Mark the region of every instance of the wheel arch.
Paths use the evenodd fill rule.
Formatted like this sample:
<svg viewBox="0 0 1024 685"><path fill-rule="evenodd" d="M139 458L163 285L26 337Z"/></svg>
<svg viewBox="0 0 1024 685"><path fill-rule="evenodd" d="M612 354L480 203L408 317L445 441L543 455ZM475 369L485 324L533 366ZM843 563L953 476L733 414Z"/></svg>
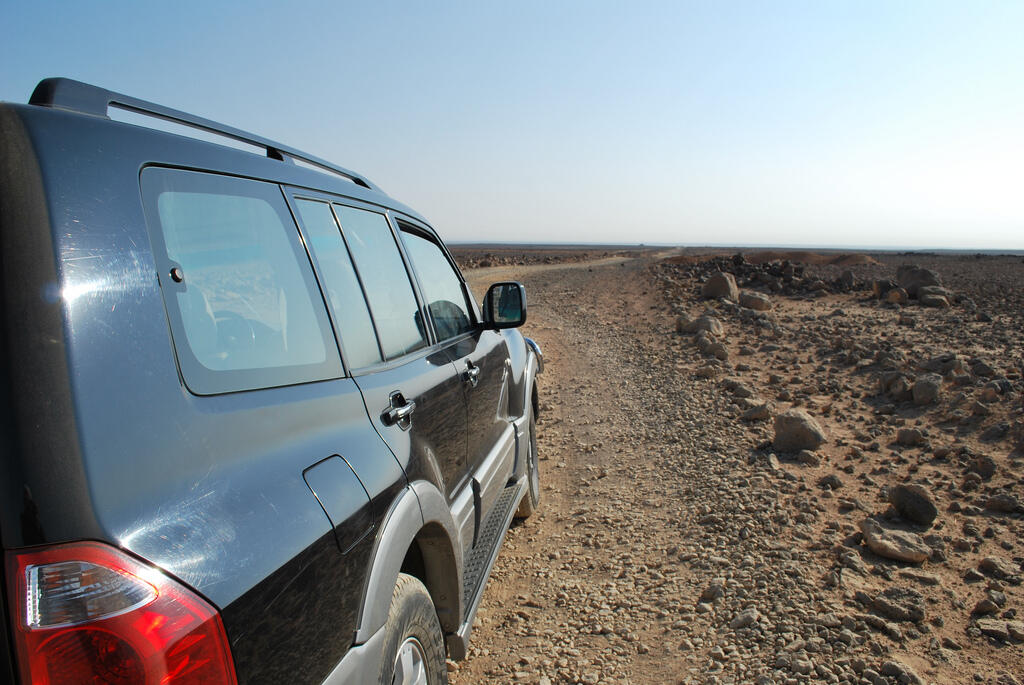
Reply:
<svg viewBox="0 0 1024 685"><path fill-rule="evenodd" d="M525 417L532 408L535 418L539 411L539 401L537 387L537 377L542 371L543 363L531 341L525 345L528 351L525 363L522 381L522 390L515 394L516 399L515 406L510 407L510 415L518 419Z"/></svg>
<svg viewBox="0 0 1024 685"><path fill-rule="evenodd" d="M513 477L517 479L523 477L525 473L527 452L529 448L529 440L526 434L530 415L537 419L540 409L537 382L537 375L543 371L543 360L539 353L539 350L531 340L526 346L529 352L526 360L521 395L517 398L516 405L509 408L509 412L513 419L516 437L516 463Z"/></svg>
<svg viewBox="0 0 1024 685"><path fill-rule="evenodd" d="M431 597L443 631L450 634L459 628L461 614L461 595L457 575L454 571L457 567L454 551L446 532L438 522L432 521L424 525L411 544L400 572L414 576L423 583Z"/></svg>
<svg viewBox="0 0 1024 685"><path fill-rule="evenodd" d="M418 481L411 485L419 503L423 519L423 526L416 536L414 542L419 551L423 566L424 577L420 579L427 588L435 605L442 628L446 633L455 631L461 623L463 614L462 597L462 548L457 527L446 499L434 484L427 481Z"/></svg>
<svg viewBox="0 0 1024 685"><path fill-rule="evenodd" d="M425 481L418 481L405 489L392 506L375 545L355 638L356 645L365 642L385 624L392 594L400 572L413 572L426 587L431 596L443 631L447 633L458 629L462 614L461 577L461 546L455 533L457 529L443 496L434 485Z"/></svg>

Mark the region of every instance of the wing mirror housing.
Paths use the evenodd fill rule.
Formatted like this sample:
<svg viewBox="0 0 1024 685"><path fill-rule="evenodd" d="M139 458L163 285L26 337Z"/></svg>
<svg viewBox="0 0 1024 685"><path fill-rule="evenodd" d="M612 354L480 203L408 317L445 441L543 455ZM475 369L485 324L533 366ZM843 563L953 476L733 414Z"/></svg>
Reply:
<svg viewBox="0 0 1024 685"><path fill-rule="evenodd" d="M484 327L497 330L522 326L525 322L527 317L527 303L524 285L517 282L500 282L490 286L484 299L483 308Z"/></svg>

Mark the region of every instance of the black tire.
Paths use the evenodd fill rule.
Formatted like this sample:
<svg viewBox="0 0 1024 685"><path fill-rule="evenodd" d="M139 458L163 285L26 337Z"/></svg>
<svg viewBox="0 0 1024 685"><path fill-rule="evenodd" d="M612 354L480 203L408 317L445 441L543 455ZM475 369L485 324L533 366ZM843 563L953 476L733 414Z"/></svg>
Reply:
<svg viewBox="0 0 1024 685"><path fill-rule="evenodd" d="M388 614L379 682L383 685L446 685L448 681L443 635L430 595L418 578L400 573L393 593Z"/></svg>
<svg viewBox="0 0 1024 685"><path fill-rule="evenodd" d="M521 520L527 519L539 509L540 501L539 464L537 448L535 422L532 411L529 420L529 449L527 459L527 476L528 488L526 493L523 497L515 514L515 518Z"/></svg>

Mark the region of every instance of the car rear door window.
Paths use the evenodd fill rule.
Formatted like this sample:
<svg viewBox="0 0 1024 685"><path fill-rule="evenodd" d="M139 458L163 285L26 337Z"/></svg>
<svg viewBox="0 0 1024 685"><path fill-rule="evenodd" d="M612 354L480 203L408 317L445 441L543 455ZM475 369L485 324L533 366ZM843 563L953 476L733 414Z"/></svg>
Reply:
<svg viewBox="0 0 1024 685"><path fill-rule="evenodd" d="M409 276L387 219L383 214L366 210L335 204L335 209L346 241L362 282L385 358L392 359L427 346L427 334Z"/></svg>
<svg viewBox="0 0 1024 685"><path fill-rule="evenodd" d="M439 245L406 225L400 223L402 239L409 257L417 274L420 286L434 325L438 339L442 341L472 330L473 325L462 282Z"/></svg>
<svg viewBox="0 0 1024 685"><path fill-rule="evenodd" d="M346 362L352 368L365 367L382 361L382 355L362 288L331 208L327 202L299 199L296 203L307 238L309 247L314 259L333 314L337 331L341 339Z"/></svg>
<svg viewBox="0 0 1024 685"><path fill-rule="evenodd" d="M143 198L159 270L159 278L181 373L188 388L199 395L279 386L337 377L344 373L327 317L306 255L280 188L273 184L212 174L152 167L142 173Z"/></svg>

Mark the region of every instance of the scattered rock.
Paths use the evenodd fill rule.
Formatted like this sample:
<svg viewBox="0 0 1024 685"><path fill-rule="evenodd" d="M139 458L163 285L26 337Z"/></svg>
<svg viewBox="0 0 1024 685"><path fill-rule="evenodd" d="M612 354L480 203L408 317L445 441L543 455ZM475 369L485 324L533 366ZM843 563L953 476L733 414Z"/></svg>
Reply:
<svg viewBox="0 0 1024 685"><path fill-rule="evenodd" d="M901 287L894 287L885 294L883 299L890 304L906 305L909 299L909 295L905 289Z"/></svg>
<svg viewBox="0 0 1024 685"><path fill-rule="evenodd" d="M694 375L700 378L713 378L721 372L720 368L712 364L708 364L698 368L694 371Z"/></svg>
<svg viewBox="0 0 1024 685"><path fill-rule="evenodd" d="M1007 630L1011 639L1017 642L1024 642L1024 621L1010 620L1006 624Z"/></svg>
<svg viewBox="0 0 1024 685"><path fill-rule="evenodd" d="M939 398L942 386L942 377L936 374L928 374L917 379L912 386L912 394L915 405L925 405L934 404Z"/></svg>
<svg viewBox="0 0 1024 685"><path fill-rule="evenodd" d="M938 575L911 568L900 570L899 575L910 580L913 580L925 585L937 586L941 584L941 579Z"/></svg>
<svg viewBox="0 0 1024 685"><path fill-rule="evenodd" d="M868 570L861 557L856 551L846 551L840 554L839 561L843 568L847 568L863 576L868 575Z"/></svg>
<svg viewBox="0 0 1024 685"><path fill-rule="evenodd" d="M956 651L959 651L963 649L962 645L953 639L947 636L943 638L941 643L944 648Z"/></svg>
<svg viewBox="0 0 1024 685"><path fill-rule="evenodd" d="M757 622L760 618L760 614L756 608L750 607L742 611L730 621L729 627L735 630L747 627Z"/></svg>
<svg viewBox="0 0 1024 685"><path fill-rule="evenodd" d="M920 365L922 369L936 373L944 376L956 372L963 371L964 367L961 358L955 353L946 353L930 358L927 361Z"/></svg>
<svg viewBox="0 0 1024 685"><path fill-rule="evenodd" d="M979 569L987 575L1003 580L1012 578L1020 574L1020 568L1005 560L997 557L984 557L979 564Z"/></svg>
<svg viewBox="0 0 1024 685"><path fill-rule="evenodd" d="M910 667L900 662L892 661L888 661L883 663L879 670L880 674L888 677L895 678L900 685L924 685L922 678Z"/></svg>
<svg viewBox="0 0 1024 685"><path fill-rule="evenodd" d="M897 432L897 438L896 440L899 445L911 447L920 445L924 443L924 435L918 428L900 428Z"/></svg>
<svg viewBox="0 0 1024 685"><path fill-rule="evenodd" d="M912 380L907 374L901 371L893 370L883 374L879 380L879 387L881 392L887 394L897 401L907 401L912 399Z"/></svg>
<svg viewBox="0 0 1024 685"><path fill-rule="evenodd" d="M772 308L771 300L768 296L758 293L742 292L739 296L739 304L743 307L759 311L766 311Z"/></svg>
<svg viewBox="0 0 1024 685"><path fill-rule="evenodd" d="M872 627L885 633L895 640L899 641L903 641L903 633L897 624L886 620L879 616L872 614L857 614L856 619Z"/></svg>
<svg viewBox="0 0 1024 685"><path fill-rule="evenodd" d="M916 298L921 287L932 286L941 286L938 277L933 271L913 265L904 265L897 268L896 277L897 283L907 291L910 296Z"/></svg>
<svg viewBox="0 0 1024 685"><path fill-rule="evenodd" d="M986 378L992 377L996 375L996 370L987 360L980 358L972 358L969 362L970 370L973 375Z"/></svg>
<svg viewBox="0 0 1024 685"><path fill-rule="evenodd" d="M1010 430L1010 425L1005 421L991 426L987 429L979 436L982 441L988 442L992 442L1000 440L1006 437Z"/></svg>
<svg viewBox="0 0 1024 685"><path fill-rule="evenodd" d="M721 361L725 361L729 359L729 351L722 342L712 342L704 351L705 354L712 356Z"/></svg>
<svg viewBox="0 0 1024 685"><path fill-rule="evenodd" d="M969 568L964 574L963 579L965 583L974 583L979 582L985 579L985 576L973 568ZM967 547L969 550L970 546L968 543Z"/></svg>
<svg viewBox="0 0 1024 685"><path fill-rule="evenodd" d="M776 406L770 402L765 402L751 407L742 414L741 418L746 421L757 421L769 419L773 414Z"/></svg>
<svg viewBox="0 0 1024 685"><path fill-rule="evenodd" d="M915 590L908 588L893 587L885 590L879 595L873 598L872 607L883 615L897 621L908 622L920 622L925 620L926 614L923 595Z"/></svg>
<svg viewBox="0 0 1024 685"><path fill-rule="evenodd" d="M720 321L715 317L708 315L703 315L691 321L688 321L683 325L682 332L693 334L699 333L705 331L716 337L722 337L724 334L724 329Z"/></svg>
<svg viewBox="0 0 1024 685"><path fill-rule="evenodd" d="M734 302L738 301L739 295L739 290L734 277L731 273L717 272L710 276L703 286L701 292L703 297L712 299L723 298Z"/></svg>
<svg viewBox="0 0 1024 685"><path fill-rule="evenodd" d="M993 458L987 455L981 455L973 458L968 467L968 471L977 474L985 480L989 480L995 475L997 468L996 464Z"/></svg>
<svg viewBox="0 0 1024 685"><path fill-rule="evenodd" d="M710 583L710 585L701 593L699 601L703 603L712 602L722 597L724 594L725 578L717 578Z"/></svg>
<svg viewBox="0 0 1024 685"><path fill-rule="evenodd" d="M938 511L932 496L924 487L918 484L899 484L889 489L889 501L901 516L915 523L926 526L930 526L938 515Z"/></svg>
<svg viewBox="0 0 1024 685"><path fill-rule="evenodd" d="M791 409L776 416L774 424L775 436L773 442L774 449L781 452L796 452L802 450L815 450L827 440L825 433L819 423L802 410Z"/></svg>
<svg viewBox="0 0 1024 685"><path fill-rule="evenodd" d="M988 498L985 503L985 508L992 511L996 511L1006 513L1012 513L1022 507L1019 501L1015 495L1008 493L998 493Z"/></svg>
<svg viewBox="0 0 1024 685"><path fill-rule="evenodd" d="M843 485L842 480L835 474L829 474L819 479L819 485L833 491L840 489Z"/></svg>
<svg viewBox="0 0 1024 685"><path fill-rule="evenodd" d="M913 533L895 530L885 530L877 522L867 517L860 524L860 529L863 535L865 544L876 554L883 557L913 563L920 563L926 560L931 554L931 548L927 546L919 536Z"/></svg>
<svg viewBox="0 0 1024 685"><path fill-rule="evenodd" d="M919 301L922 306L936 308L950 308L950 303L948 299L941 295L929 294L927 295L921 295Z"/></svg>
<svg viewBox="0 0 1024 685"><path fill-rule="evenodd" d="M728 378L723 383L723 387L734 395L739 398L750 398L755 396L756 392L751 386L734 378Z"/></svg>
<svg viewBox="0 0 1024 685"><path fill-rule="evenodd" d="M978 601L971 614L978 615L982 615L982 616L995 614L999 612L999 606L990 599L986 597Z"/></svg>
<svg viewBox="0 0 1024 685"><path fill-rule="evenodd" d="M898 287L894 280L883 279L881 280L876 280L872 281L872 290L873 294L876 299L881 299L890 291Z"/></svg>
<svg viewBox="0 0 1024 685"><path fill-rule="evenodd" d="M976 620L976 624L981 633L989 637L1005 642L1010 641L1010 636L1006 621L995 619L980 618Z"/></svg>
<svg viewBox="0 0 1024 685"><path fill-rule="evenodd" d="M944 298L951 303L956 300L953 292L941 286L923 286L918 289L917 297L920 299L931 296L939 296Z"/></svg>
<svg viewBox="0 0 1024 685"><path fill-rule="evenodd" d="M810 450L804 449L797 453L796 458L798 462L807 466L815 467L821 465L821 458L817 453Z"/></svg>

